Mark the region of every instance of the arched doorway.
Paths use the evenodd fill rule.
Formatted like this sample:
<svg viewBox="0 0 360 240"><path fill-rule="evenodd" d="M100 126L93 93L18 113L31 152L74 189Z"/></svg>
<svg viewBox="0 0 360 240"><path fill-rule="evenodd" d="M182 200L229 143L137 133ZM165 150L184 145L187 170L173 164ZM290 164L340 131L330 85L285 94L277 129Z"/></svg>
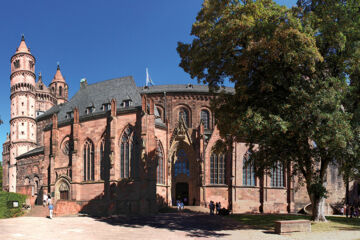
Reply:
<svg viewBox="0 0 360 240"><path fill-rule="evenodd" d="M171 155L171 196L173 205L176 205L177 200L183 201L185 205L193 205L199 203L200 193L200 168L198 162L197 162L195 153L191 145L183 141L175 142L172 148Z"/></svg>
<svg viewBox="0 0 360 240"><path fill-rule="evenodd" d="M55 186L55 200L70 200L71 198L71 194L69 181L68 180L64 178L60 178L57 182Z"/></svg>
<svg viewBox="0 0 360 240"><path fill-rule="evenodd" d="M181 201L185 204L183 205L189 205L189 184L186 182L177 182L175 186L175 193L176 201Z"/></svg>

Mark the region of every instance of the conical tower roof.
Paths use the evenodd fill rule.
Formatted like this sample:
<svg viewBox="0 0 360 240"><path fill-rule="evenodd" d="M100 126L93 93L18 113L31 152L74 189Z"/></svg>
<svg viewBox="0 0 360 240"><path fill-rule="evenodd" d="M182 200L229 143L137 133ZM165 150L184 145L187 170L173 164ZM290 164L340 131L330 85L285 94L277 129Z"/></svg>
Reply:
<svg viewBox="0 0 360 240"><path fill-rule="evenodd" d="M30 51L25 42L25 39L23 34L21 40L21 41L19 46L16 51L16 53L29 53L30 55Z"/></svg>
<svg viewBox="0 0 360 240"><path fill-rule="evenodd" d="M65 82L65 80L61 73L59 63L57 66L57 70L53 79L52 82L60 81Z"/></svg>

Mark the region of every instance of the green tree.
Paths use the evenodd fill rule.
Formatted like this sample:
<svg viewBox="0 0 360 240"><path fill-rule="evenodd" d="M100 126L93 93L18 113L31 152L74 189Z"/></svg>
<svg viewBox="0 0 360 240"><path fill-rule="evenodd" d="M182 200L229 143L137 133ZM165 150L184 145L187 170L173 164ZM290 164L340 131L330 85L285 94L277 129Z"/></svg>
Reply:
<svg viewBox="0 0 360 240"><path fill-rule="evenodd" d="M348 19L359 17L354 16L356 1L298 1L298 8L290 9L280 6L270 0L247 1L233 0L205 0L192 28L193 40L191 44L179 43L177 49L181 57L180 66L193 77L207 84L213 89L217 89L227 81L234 83L235 93L231 95L220 93L212 105L216 117L216 121L222 137L231 135L236 142L245 139L251 147L257 146L257 150L253 154L251 159L264 170L269 170L279 163L285 166L291 165L294 174L303 177L313 208L312 220L325 221L323 205L326 194L326 173L329 164L337 160L341 162L342 156L353 136L351 125L352 114L344 109L344 102L349 90L346 77L352 64L356 37L351 40L345 36L355 23ZM321 11L317 12L317 6L322 6ZM332 19L334 11L338 19Z"/></svg>

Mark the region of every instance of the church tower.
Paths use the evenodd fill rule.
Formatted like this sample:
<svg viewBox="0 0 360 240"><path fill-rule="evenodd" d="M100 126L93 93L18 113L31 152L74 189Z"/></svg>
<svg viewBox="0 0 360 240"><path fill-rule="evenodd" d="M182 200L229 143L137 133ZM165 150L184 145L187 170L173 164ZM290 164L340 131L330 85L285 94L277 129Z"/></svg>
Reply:
<svg viewBox="0 0 360 240"><path fill-rule="evenodd" d="M53 79L49 86L51 92L57 99L57 104L61 104L67 102L68 100L68 86L64 78L61 73L59 64L58 63L57 70Z"/></svg>
<svg viewBox="0 0 360 240"><path fill-rule="evenodd" d="M9 176L9 192L16 192L16 157L33 149L36 145L35 99L36 99L35 92L35 81L36 77L35 72L35 58L31 53L25 42L24 36L22 36L21 42L15 53L11 58L11 72L10 79L11 93L10 97L11 101L10 134L10 153Z"/></svg>

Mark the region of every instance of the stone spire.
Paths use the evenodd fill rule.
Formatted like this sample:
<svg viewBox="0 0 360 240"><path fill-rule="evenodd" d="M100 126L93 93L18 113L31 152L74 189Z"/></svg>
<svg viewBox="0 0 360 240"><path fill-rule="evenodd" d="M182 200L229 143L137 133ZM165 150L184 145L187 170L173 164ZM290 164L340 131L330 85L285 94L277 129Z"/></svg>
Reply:
<svg viewBox="0 0 360 240"><path fill-rule="evenodd" d="M62 75L62 74L60 70L60 66L58 62L57 66L57 70L53 79L52 82L56 82L58 81L65 82L65 80L63 76Z"/></svg>
<svg viewBox="0 0 360 240"><path fill-rule="evenodd" d="M30 55L30 51L25 42L25 39L23 34L21 40L21 41L19 46L16 51L16 53L29 53Z"/></svg>

